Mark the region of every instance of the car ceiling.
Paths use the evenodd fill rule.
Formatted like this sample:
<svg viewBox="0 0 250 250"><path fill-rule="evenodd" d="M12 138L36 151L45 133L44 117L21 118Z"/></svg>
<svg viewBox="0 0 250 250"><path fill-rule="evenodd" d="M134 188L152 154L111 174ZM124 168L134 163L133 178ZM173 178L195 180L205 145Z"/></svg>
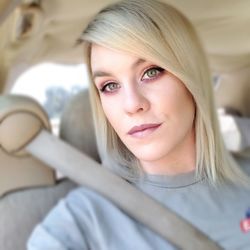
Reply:
<svg viewBox="0 0 250 250"><path fill-rule="evenodd" d="M111 0L32 0L1 0L0 7L0 21L2 21L0 29L1 36L0 43L1 62L0 63L0 84L2 84L1 90L3 90L11 70L16 69L18 75L24 69L32 65L45 61L74 64L82 62L81 53L81 46L76 46L76 41L89 20L104 6L115 1ZM193 23L199 33L209 58L211 69L216 73L229 73L237 71L243 68L249 68L250 64L250 0L172 0L164 0L184 13Z"/></svg>

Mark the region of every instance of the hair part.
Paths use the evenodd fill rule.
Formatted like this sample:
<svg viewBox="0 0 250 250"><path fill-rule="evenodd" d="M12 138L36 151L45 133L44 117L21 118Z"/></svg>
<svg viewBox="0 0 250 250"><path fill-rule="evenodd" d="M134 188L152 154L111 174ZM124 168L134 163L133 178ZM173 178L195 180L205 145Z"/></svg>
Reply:
<svg viewBox="0 0 250 250"><path fill-rule="evenodd" d="M161 67L169 71L181 80L193 96L196 106L195 126L196 144L196 173L199 177L205 175L213 185L222 181L230 181L236 183L244 183L248 180L226 149L221 135L214 100L211 76L208 66L207 60L199 39L192 25L186 17L170 5L154 0L125 0L109 6L100 11L90 23L81 36L80 40L84 42L85 48L85 56L86 62L89 68L90 83L90 94L93 111L98 148L104 163L118 173L128 179L139 177L141 172L138 161L135 157L126 147L121 141L112 127L106 118L101 105L99 94L91 78L90 60L91 44L97 44L106 47L126 52L155 63Z"/></svg>

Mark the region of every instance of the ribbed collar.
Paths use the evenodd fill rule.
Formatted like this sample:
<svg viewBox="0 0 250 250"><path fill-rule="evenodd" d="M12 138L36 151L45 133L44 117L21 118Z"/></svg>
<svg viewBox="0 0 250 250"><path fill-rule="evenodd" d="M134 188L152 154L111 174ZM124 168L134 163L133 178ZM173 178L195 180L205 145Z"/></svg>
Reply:
<svg viewBox="0 0 250 250"><path fill-rule="evenodd" d="M141 177L142 178L134 183L137 185L142 186L147 185L160 187L165 188L179 188L186 187L192 185L193 185L202 181L206 178L204 177L197 178L195 172L195 171L185 173L176 175L161 175L145 174Z"/></svg>

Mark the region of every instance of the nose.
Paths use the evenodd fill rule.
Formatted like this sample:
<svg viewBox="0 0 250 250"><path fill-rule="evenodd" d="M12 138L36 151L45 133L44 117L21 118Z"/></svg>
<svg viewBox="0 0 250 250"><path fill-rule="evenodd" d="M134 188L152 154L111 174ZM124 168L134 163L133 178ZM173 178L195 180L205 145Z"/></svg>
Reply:
<svg viewBox="0 0 250 250"><path fill-rule="evenodd" d="M140 88L141 87L130 87L132 88L127 88L125 92L124 93L124 109L126 113L130 115L140 112L144 112L148 110L150 105L149 99L147 97Z"/></svg>

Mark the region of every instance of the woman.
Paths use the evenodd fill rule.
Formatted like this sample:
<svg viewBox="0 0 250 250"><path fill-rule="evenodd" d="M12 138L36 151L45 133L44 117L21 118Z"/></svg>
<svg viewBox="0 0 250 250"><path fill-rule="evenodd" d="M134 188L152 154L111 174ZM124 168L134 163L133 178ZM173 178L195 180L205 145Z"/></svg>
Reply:
<svg viewBox="0 0 250 250"><path fill-rule="evenodd" d="M152 0L129 0L115 4L104 9L94 18L84 32L80 40L84 42L86 62L88 66L91 81L90 88L98 146L104 164L142 190L189 221L215 241L225 249L247 249L250 244L250 236L241 231L240 221L246 217L246 212L250 204L247 186L248 178L225 150L219 130L213 96L213 91L206 59L198 39L192 26L186 18L171 6ZM28 245L32 249L175 249L171 245L117 208L110 202L96 193L85 188L79 188L62 201L34 231Z"/></svg>

